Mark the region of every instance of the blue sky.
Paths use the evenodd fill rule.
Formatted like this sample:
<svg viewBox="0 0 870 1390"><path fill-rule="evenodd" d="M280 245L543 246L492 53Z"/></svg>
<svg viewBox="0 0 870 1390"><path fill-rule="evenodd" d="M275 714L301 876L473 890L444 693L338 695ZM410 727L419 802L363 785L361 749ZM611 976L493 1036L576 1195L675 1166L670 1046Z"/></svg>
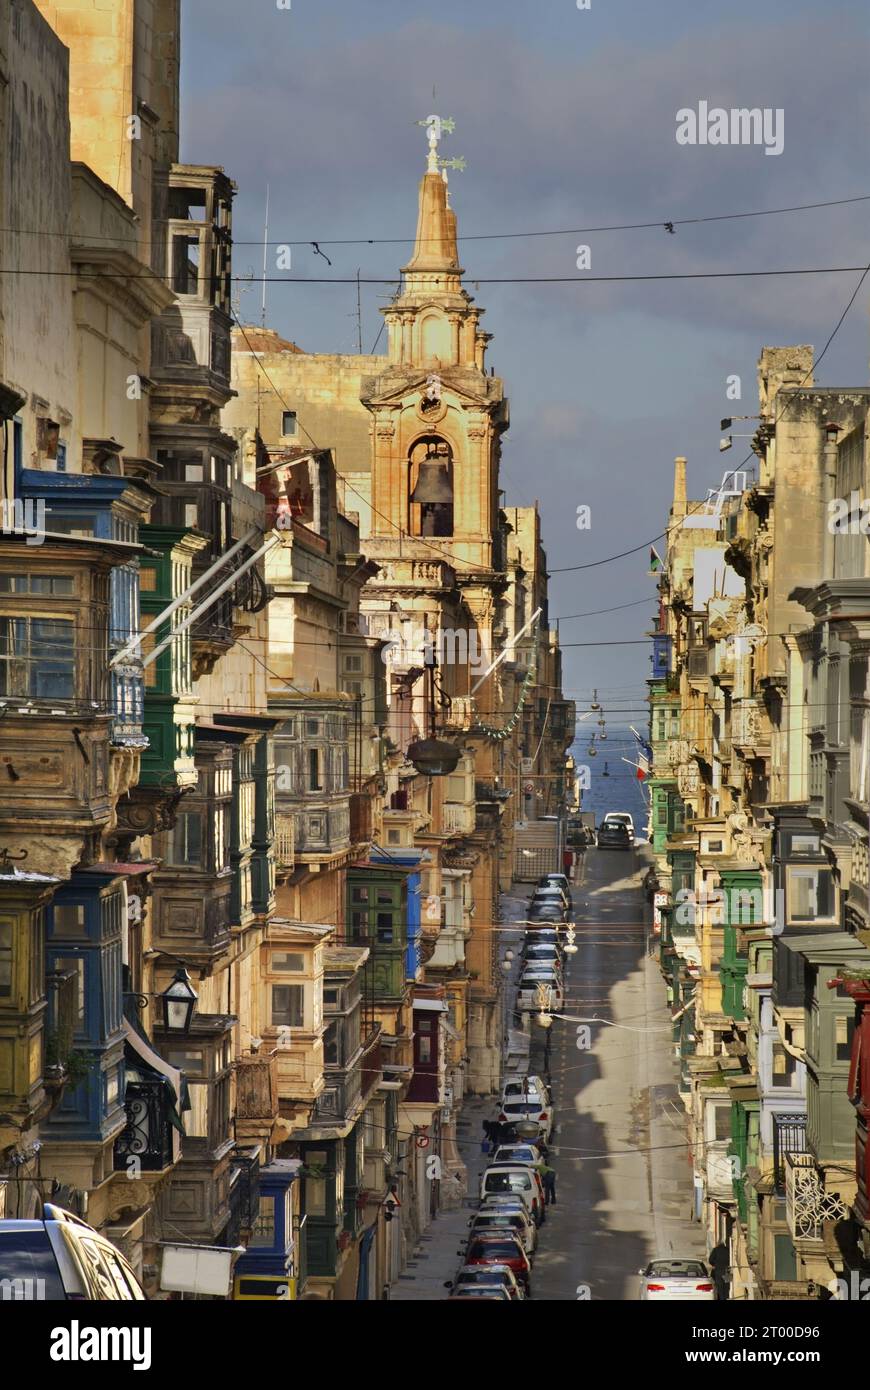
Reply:
<svg viewBox="0 0 870 1390"><path fill-rule="evenodd" d="M870 110L865 58L870 20L862 3L593 0L590 11L578 11L575 0L489 0L294 0L288 12L269 0L183 0L182 157L222 164L239 185L233 228L238 243L261 237L265 185L270 183L272 240L414 237L417 184L425 162L425 134L413 124L435 109L458 123L443 150L466 157L467 171L451 176L452 200L465 236L673 220L870 194L866 157ZM483 326L495 335L487 359L506 382L513 417L502 460L509 504L540 500L550 567L584 564L650 540L665 526L675 454L688 456L691 494L699 497L744 455L718 455L719 417L757 412L756 363L762 345L825 342L857 282L858 275L563 285L472 285L480 277L575 276L577 243L592 246L592 276L866 265L870 258L870 202L803 213L677 228L462 243L467 288L487 311ZM567 686L582 704L596 685L610 708L641 709L649 653L644 645L573 647L569 643L639 639L649 625L654 595L645 548L626 561L553 576L551 610L555 617L651 598L649 605L561 624ZM269 287L269 324L312 352L356 350L355 291L350 286L294 285ZM683 147L675 143L676 112L705 100L712 106L782 108L785 150L774 158L759 147ZM333 269L306 247L294 252L293 274L394 278L407 250L399 245L326 247ZM868 281L819 372L819 384L866 384ZM386 287L369 286L363 295L364 350L375 342ZM260 272L260 248L237 245L235 273ZM725 399L727 375L742 378L742 406ZM242 298L243 317L259 316L259 292ZM576 508L592 507L591 530L576 529Z"/></svg>

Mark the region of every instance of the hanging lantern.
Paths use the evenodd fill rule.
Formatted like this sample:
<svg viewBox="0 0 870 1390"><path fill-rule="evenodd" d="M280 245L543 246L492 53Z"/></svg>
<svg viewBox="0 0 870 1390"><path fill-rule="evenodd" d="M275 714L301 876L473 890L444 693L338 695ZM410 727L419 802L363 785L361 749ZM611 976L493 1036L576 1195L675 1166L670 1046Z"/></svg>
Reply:
<svg viewBox="0 0 870 1390"><path fill-rule="evenodd" d="M455 770L461 755L460 747L447 741L433 738L415 740L408 746L406 756L420 774L431 776L447 776Z"/></svg>

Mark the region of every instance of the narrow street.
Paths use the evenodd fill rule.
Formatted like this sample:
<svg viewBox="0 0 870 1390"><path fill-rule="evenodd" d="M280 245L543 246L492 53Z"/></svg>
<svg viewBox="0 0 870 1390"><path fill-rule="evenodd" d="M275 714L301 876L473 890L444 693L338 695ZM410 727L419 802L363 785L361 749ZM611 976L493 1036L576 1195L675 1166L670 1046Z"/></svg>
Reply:
<svg viewBox="0 0 870 1390"><path fill-rule="evenodd" d="M552 1027L548 1061L545 1031L533 1023L529 1073L550 1074L557 1125L550 1152L557 1175L557 1201L541 1231L532 1282L534 1300L635 1300L639 1268L653 1256L706 1255L701 1227L691 1221L692 1179L684 1110L675 1085L676 1070L665 991L655 958L647 955L641 880L648 864L643 847L630 853L587 850L573 893L578 953L567 961L565 1014L575 1019L603 1018L618 1026L592 1023L589 1049L577 1049L578 1024L556 1019ZM449 1295L443 1283L454 1275L485 1159L480 1150L483 1119L493 1118L495 1102L472 1097L463 1108L459 1142L468 1168L468 1200L461 1210L439 1214L391 1296L400 1301L443 1299ZM525 928L510 929L509 923L524 918L526 900L518 884L502 901L501 956L510 948L518 955ZM507 982L506 1007L512 1010L517 964Z"/></svg>
<svg viewBox="0 0 870 1390"><path fill-rule="evenodd" d="M558 1126L552 1150L557 1176L557 1206L543 1229L533 1284L536 1299L635 1299L638 1269L652 1256L704 1254L702 1230L691 1221L692 1183L684 1110L677 1093L667 1000L656 960L647 955L641 880L648 864L641 850L628 853L588 850L573 894L578 951L567 967L565 1013L574 1019L601 1017L618 1026L590 1023L591 1047L578 1049L578 1024L556 1019L551 1031L550 1070ZM544 1062L543 1030L533 1025L532 1073Z"/></svg>

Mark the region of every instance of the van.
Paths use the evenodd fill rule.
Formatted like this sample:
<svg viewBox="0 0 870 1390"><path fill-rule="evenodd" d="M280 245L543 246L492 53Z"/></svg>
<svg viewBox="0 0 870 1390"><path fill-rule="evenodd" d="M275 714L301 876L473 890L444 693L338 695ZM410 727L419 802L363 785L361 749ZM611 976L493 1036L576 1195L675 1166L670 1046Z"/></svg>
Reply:
<svg viewBox="0 0 870 1390"><path fill-rule="evenodd" d="M481 1178L480 1191L480 1199L483 1203L488 1196L501 1193L514 1194L519 1196L537 1225L541 1225L544 1215L540 1180L534 1170L525 1165L493 1165L485 1170Z"/></svg>

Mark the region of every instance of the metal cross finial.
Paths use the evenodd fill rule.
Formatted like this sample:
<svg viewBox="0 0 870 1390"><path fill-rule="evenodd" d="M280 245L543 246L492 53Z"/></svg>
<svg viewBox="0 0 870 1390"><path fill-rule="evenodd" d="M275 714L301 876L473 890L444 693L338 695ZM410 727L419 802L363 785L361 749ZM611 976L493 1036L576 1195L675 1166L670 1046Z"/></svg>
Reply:
<svg viewBox="0 0 870 1390"><path fill-rule="evenodd" d="M455 121L451 118L443 118L434 114L416 123L426 128L429 142L428 172L437 173L439 168L438 151L438 146L444 135L452 133L455 128Z"/></svg>

